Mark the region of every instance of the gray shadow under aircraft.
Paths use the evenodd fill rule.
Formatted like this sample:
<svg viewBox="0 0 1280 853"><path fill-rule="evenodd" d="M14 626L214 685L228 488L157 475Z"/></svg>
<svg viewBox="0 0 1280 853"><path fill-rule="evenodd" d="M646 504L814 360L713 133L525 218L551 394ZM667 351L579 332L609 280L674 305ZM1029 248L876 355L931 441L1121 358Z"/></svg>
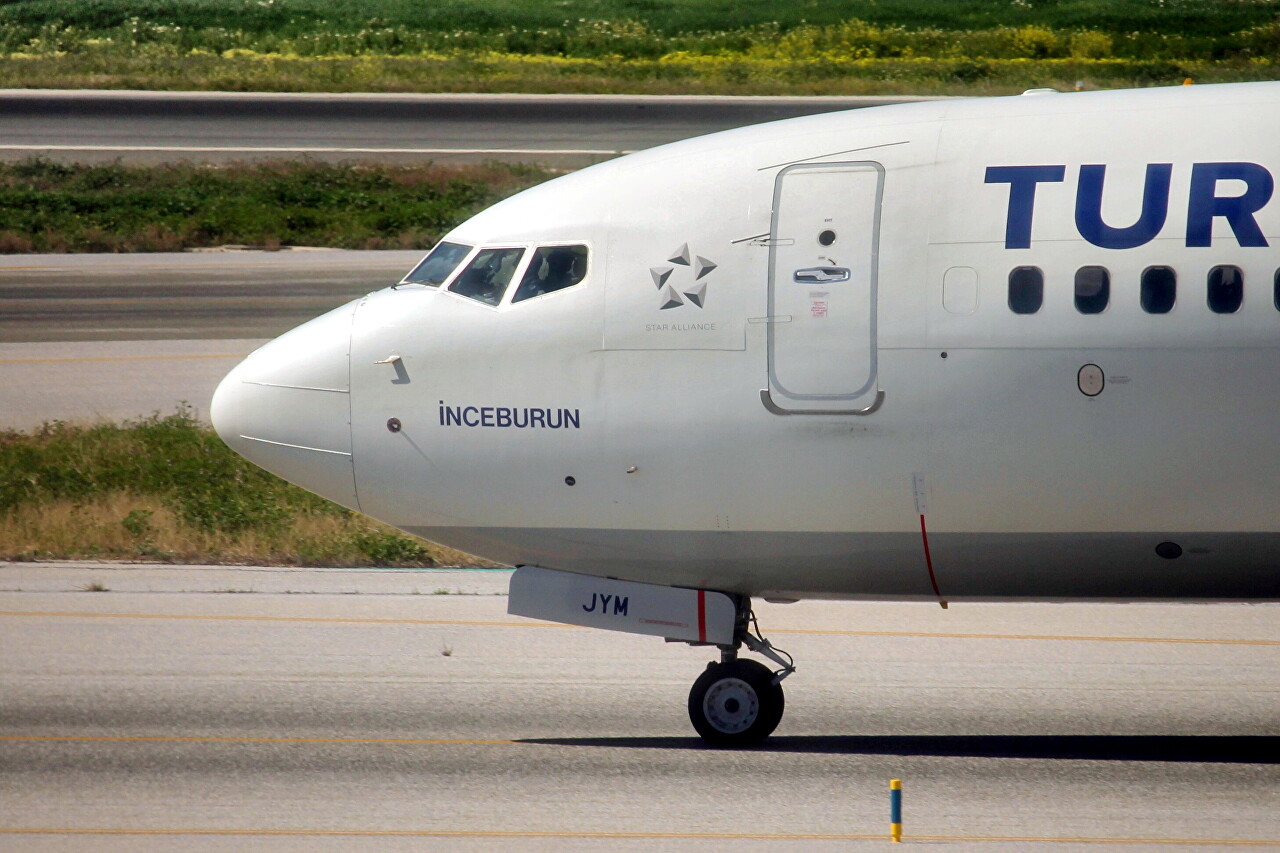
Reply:
<svg viewBox="0 0 1280 853"><path fill-rule="evenodd" d="M1037 759L1042 760L1139 761L1186 763L1280 764L1280 736L1089 736L1058 735L1012 736L920 736L794 736L770 737L753 751L788 753ZM645 749L707 749L706 743L697 738L672 737L620 738L558 738L524 739L520 743L605 748Z"/></svg>

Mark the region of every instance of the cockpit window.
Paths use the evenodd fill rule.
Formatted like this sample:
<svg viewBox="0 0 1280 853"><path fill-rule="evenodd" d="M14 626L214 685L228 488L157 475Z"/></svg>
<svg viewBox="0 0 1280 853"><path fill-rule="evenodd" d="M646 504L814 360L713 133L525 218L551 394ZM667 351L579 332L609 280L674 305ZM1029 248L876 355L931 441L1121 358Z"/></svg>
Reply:
<svg viewBox="0 0 1280 853"><path fill-rule="evenodd" d="M498 304L510 282L524 252L522 248L493 248L480 250L470 263L458 276L449 288L451 292L494 306Z"/></svg>
<svg viewBox="0 0 1280 853"><path fill-rule="evenodd" d="M586 245L542 247L537 249L512 299L513 303L570 287L582 281L586 272L588 251Z"/></svg>
<svg viewBox="0 0 1280 853"><path fill-rule="evenodd" d="M457 243L441 242L403 279L403 283L414 283L436 288L447 279L471 251L471 247Z"/></svg>

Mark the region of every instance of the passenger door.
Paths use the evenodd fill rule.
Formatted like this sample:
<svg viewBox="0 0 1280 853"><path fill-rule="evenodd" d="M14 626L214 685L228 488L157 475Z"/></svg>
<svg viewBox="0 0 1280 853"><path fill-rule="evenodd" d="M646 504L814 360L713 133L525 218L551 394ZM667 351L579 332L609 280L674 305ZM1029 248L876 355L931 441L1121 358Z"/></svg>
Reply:
<svg viewBox="0 0 1280 853"><path fill-rule="evenodd" d="M878 236L885 169L877 162L797 164L781 170L775 182L770 248L768 361L770 393L775 406L786 411L843 411L870 405L875 396L877 359L876 327Z"/></svg>

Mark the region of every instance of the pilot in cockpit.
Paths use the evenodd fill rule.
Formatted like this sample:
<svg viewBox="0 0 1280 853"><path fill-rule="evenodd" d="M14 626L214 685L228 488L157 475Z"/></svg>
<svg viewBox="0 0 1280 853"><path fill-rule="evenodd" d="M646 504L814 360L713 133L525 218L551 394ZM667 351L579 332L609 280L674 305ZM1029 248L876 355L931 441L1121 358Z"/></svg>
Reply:
<svg viewBox="0 0 1280 853"><path fill-rule="evenodd" d="M491 305L496 305L502 296L496 279L501 259L495 258L488 263L474 262L459 277L450 290L463 295Z"/></svg>
<svg viewBox="0 0 1280 853"><path fill-rule="evenodd" d="M583 280L586 255L586 246L539 247L511 301L515 302L542 295L574 285Z"/></svg>

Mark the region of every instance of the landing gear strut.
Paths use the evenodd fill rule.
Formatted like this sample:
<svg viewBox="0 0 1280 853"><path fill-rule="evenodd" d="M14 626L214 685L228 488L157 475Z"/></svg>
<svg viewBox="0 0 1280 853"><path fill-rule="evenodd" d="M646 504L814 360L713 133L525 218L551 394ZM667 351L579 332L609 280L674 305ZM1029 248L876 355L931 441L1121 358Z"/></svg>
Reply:
<svg viewBox="0 0 1280 853"><path fill-rule="evenodd" d="M783 716L785 701L781 681L795 671L792 658L786 652L776 649L761 636L748 597L737 599L737 614L734 641L729 645L721 645L721 661L710 663L691 688L688 705L691 722L701 737L717 746L736 747L754 744L768 736L777 726ZM782 667L775 672L755 660L739 659L738 652L743 645Z"/></svg>

